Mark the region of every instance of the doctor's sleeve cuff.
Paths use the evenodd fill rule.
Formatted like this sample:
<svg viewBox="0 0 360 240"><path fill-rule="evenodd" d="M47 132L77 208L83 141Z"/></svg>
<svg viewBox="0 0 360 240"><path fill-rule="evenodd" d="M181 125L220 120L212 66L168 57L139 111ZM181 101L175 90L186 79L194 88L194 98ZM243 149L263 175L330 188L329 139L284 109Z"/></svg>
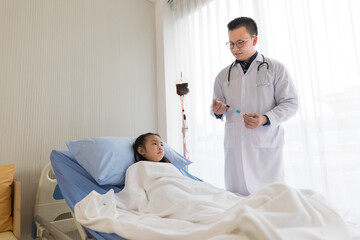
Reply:
<svg viewBox="0 0 360 240"><path fill-rule="evenodd" d="M267 120L265 124L262 125L265 126L266 126L271 124L269 119L267 115L263 115L265 116Z"/></svg>
<svg viewBox="0 0 360 240"><path fill-rule="evenodd" d="M214 113L214 114L216 118L217 119L221 119L223 115L223 114L218 115Z"/></svg>

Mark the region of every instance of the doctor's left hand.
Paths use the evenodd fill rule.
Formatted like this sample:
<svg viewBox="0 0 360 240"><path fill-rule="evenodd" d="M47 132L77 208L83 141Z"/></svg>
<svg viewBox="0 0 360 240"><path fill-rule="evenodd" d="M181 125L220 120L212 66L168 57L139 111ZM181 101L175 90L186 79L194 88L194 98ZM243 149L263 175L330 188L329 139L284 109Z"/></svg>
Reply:
<svg viewBox="0 0 360 240"><path fill-rule="evenodd" d="M247 114L247 113L243 115L245 126L245 127L250 129L254 129L260 126L265 124L267 120L266 117L257 113L251 113Z"/></svg>

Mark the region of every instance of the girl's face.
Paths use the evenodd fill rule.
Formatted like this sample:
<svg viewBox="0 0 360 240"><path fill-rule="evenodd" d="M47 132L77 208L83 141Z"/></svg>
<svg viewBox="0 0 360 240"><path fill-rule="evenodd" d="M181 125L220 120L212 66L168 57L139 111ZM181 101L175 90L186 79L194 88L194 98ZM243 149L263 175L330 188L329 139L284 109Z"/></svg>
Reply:
<svg viewBox="0 0 360 240"><path fill-rule="evenodd" d="M137 149L138 153L143 156L146 160L156 162L158 162L162 160L164 156L164 152L163 145L161 138L155 135L151 135L146 137L145 147L144 148L140 146Z"/></svg>

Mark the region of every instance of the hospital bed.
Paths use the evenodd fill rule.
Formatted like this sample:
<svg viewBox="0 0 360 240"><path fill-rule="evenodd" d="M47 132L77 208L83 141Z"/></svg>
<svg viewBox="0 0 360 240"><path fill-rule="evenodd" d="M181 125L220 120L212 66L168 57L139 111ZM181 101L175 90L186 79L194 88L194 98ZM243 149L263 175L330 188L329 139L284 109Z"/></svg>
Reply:
<svg viewBox="0 0 360 240"><path fill-rule="evenodd" d="M69 207L69 211L72 213L76 204L83 200L86 197L94 190L100 194L104 194L113 189L115 193L120 192L125 186L111 185L99 185L95 180L77 161L69 151L61 151L53 150L50 157L52 168L56 177L57 183L66 202ZM75 224L81 234L81 239L92 239L103 240L107 239L112 240L126 240L122 236L96 231L83 227L75 222ZM52 239L62 240L71 238L58 228L54 227L48 231L50 232L49 236L54 236ZM42 227L47 227L46 221L43 219L34 217ZM195 180L200 180L185 171L182 171L183 174ZM357 239L356 237L351 239Z"/></svg>
<svg viewBox="0 0 360 240"><path fill-rule="evenodd" d="M61 151L53 150L50 156L51 163L47 164L43 169L40 179L39 188L37 195L33 225L33 238L38 238L62 240L72 239L67 233L77 229L82 240L90 239L105 240L126 240L115 234L111 234L94 231L88 228L84 228L73 219L73 213L75 204L81 200L94 190L102 195L112 188L116 193L122 190L124 186L106 185L100 186L88 172L77 162L69 151ZM183 174L195 180L199 180L188 173L184 170L180 170Z"/></svg>

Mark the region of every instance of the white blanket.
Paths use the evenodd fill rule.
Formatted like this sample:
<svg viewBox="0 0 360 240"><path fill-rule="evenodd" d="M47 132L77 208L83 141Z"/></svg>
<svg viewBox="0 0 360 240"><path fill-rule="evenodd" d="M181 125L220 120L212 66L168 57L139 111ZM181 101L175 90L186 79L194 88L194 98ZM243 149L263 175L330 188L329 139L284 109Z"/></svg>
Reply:
<svg viewBox="0 0 360 240"><path fill-rule="evenodd" d="M204 239L275 240L279 239L290 240L315 240L319 239L334 240L342 240L351 239L347 230L346 224L338 214L325 204L325 201L311 191L298 190L282 184L271 184L245 198L203 182L198 182L183 176L173 165L166 163L139 162L129 167L127 171L125 188L120 193L115 193L111 190L102 196L94 191L75 205L76 220L84 226L99 232L115 233L127 239L152 240L167 240L174 239L199 240Z"/></svg>

